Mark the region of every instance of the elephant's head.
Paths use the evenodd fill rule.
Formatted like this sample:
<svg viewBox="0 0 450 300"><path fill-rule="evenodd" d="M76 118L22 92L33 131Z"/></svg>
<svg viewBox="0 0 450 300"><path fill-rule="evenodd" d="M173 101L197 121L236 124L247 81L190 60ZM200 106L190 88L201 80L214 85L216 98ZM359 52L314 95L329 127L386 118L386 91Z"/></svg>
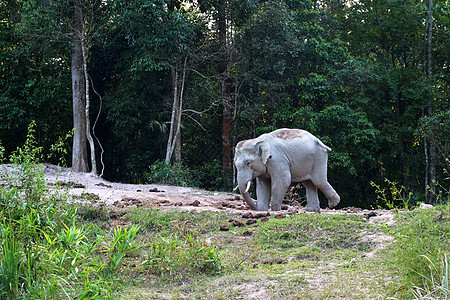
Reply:
<svg viewBox="0 0 450 300"><path fill-rule="evenodd" d="M255 210L257 209L255 202L251 198L248 193L252 180L259 176L264 175L267 171L267 162L271 155L271 149L268 142L261 140L246 140L238 143L235 150L235 157L234 161L237 171L237 178L238 184L237 188L239 188L240 192L244 199L251 208Z"/></svg>

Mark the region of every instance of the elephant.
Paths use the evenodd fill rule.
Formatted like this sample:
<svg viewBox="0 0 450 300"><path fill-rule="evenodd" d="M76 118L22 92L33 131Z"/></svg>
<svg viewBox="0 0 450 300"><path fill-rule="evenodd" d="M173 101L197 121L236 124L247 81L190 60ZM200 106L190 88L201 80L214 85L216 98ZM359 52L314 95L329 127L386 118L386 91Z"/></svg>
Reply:
<svg viewBox="0 0 450 300"><path fill-rule="evenodd" d="M328 200L328 205L331 209L340 203L340 197L327 180L327 169L328 153L331 149L309 132L304 130L283 128L262 135L254 139L240 141L236 146L235 151L234 163L237 171L237 179L238 185L235 190L239 189L245 201L253 210L268 211L270 202L272 212L281 210L282 201L291 183L296 183L300 182L305 186L307 199L306 211L320 211L318 188L324 193ZM248 192L252 182L256 177L256 187L257 205Z"/></svg>

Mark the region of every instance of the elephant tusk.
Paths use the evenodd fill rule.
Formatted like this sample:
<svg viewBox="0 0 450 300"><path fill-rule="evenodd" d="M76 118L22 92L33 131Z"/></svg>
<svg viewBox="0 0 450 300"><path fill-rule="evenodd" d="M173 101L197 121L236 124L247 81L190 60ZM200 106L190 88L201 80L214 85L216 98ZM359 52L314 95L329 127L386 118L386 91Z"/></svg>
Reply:
<svg viewBox="0 0 450 300"><path fill-rule="evenodd" d="M237 185L233 190L233 191L237 191L239 187L239 185Z"/></svg>
<svg viewBox="0 0 450 300"><path fill-rule="evenodd" d="M247 193L249 190L251 186L251 183L253 182L249 181L248 182L246 188L244 192L245 193Z"/></svg>

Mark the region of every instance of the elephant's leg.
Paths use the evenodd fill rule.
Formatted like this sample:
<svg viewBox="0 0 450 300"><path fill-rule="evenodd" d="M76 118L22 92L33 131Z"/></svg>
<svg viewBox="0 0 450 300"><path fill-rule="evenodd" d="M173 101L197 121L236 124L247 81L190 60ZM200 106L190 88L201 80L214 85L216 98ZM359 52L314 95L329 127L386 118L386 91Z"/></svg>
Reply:
<svg viewBox="0 0 450 300"><path fill-rule="evenodd" d="M285 178L281 180L274 180L272 177L271 196L271 207L272 211L280 211L283 198L284 198L288 189L290 185L291 181L290 176L289 178Z"/></svg>
<svg viewBox="0 0 450 300"><path fill-rule="evenodd" d="M320 206L319 201L317 187L310 181L308 180L301 183L306 187L307 204L305 210L307 211L314 212L320 210Z"/></svg>
<svg viewBox="0 0 450 300"><path fill-rule="evenodd" d="M256 185L257 205L257 210L260 211L267 211L269 207L269 202L271 195L271 189L270 180L268 179L261 179L257 177L256 180Z"/></svg>
<svg viewBox="0 0 450 300"><path fill-rule="evenodd" d="M340 201L340 197L334 189L326 180L324 182L323 180L318 182L314 180L313 184L317 186L324 194L327 197L328 201L328 205L331 209L332 208L338 205Z"/></svg>

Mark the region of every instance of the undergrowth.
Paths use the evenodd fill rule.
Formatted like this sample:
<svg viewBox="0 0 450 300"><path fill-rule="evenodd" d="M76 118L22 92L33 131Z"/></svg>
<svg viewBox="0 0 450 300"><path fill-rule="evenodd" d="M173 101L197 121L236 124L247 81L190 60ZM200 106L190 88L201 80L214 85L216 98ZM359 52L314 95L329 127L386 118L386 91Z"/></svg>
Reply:
<svg viewBox="0 0 450 300"><path fill-rule="evenodd" d="M139 228L135 226L113 230L105 238L96 236L94 228L81 222L77 212L77 206L66 202L67 195L62 195L56 187L50 188L45 182L43 167L39 162L39 156L42 149L36 146L34 135L34 123L29 128L27 139L23 147L14 152L10 158L11 168L4 170L1 175L0 202L0 299L108 299L113 294L117 272L125 256L141 247L133 241ZM105 246L100 247L102 241Z"/></svg>
<svg viewBox="0 0 450 300"><path fill-rule="evenodd" d="M405 285L400 288L398 293L400 298L408 299L411 297L419 299L450 299L449 281L450 231L450 204L438 206L433 209L417 210L401 213L398 216L399 225L391 233L395 235L397 241L394 245L394 252L395 261L403 272L401 272Z"/></svg>

